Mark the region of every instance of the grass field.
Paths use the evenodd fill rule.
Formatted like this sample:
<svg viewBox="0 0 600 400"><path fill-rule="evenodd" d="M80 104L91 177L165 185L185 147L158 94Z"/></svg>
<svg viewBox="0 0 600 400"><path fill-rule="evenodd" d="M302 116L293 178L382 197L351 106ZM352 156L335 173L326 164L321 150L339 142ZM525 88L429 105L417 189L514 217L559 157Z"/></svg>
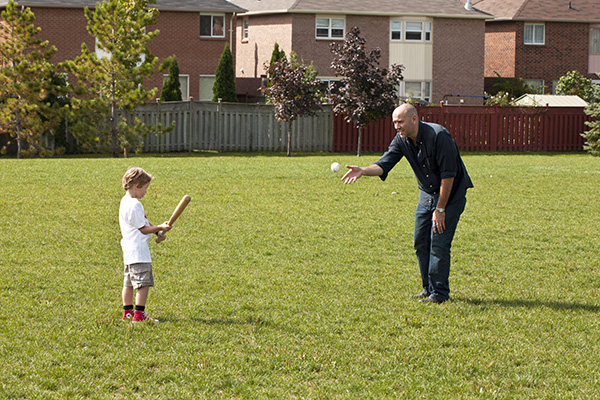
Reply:
<svg viewBox="0 0 600 400"><path fill-rule="evenodd" d="M403 160L383 183L377 178L365 178L346 188L329 168L330 162L370 164L380 155L317 154L305 155L225 155L201 153L190 156L26 160L0 159L0 214L3 226L0 235L0 399L459 399L591 399L600 397L600 199L600 159L583 154L465 154L464 160L476 187L468 193L468 203L454 241L450 301L441 305L422 305L408 297L421 289L412 243L413 216L418 192L412 172ZM149 220L156 224L166 220L184 193L193 200L163 244L151 243L156 283L149 296L147 312L162 322L132 326L121 322L122 269L118 215L122 175L131 164L143 167L156 177L143 201Z"/></svg>

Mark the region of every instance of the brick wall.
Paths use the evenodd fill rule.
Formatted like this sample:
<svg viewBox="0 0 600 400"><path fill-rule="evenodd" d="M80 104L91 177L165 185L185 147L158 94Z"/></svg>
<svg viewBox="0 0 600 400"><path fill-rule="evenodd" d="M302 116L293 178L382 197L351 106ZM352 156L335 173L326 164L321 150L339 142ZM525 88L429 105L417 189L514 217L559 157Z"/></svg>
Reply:
<svg viewBox="0 0 600 400"><path fill-rule="evenodd" d="M485 40L485 77L491 77L496 78L498 73L501 77L514 77L515 71L516 34L513 22L492 22L486 23Z"/></svg>
<svg viewBox="0 0 600 400"><path fill-rule="evenodd" d="M545 22L545 45L524 45L524 21L507 21L505 22L488 22L486 26L486 64L485 68L486 86L486 91L492 91L494 85L497 81L495 71L503 78L543 79L546 87L545 92L551 93L553 83L570 71L577 70L589 79L597 79L596 74L587 74L588 66L590 25L585 23L551 22Z"/></svg>
<svg viewBox="0 0 600 400"><path fill-rule="evenodd" d="M194 12L174 12L162 11L153 27L161 32L149 45L149 49L161 60L175 54L180 69L180 73L189 75L190 96L195 99L199 99L199 89L200 75L214 75L221 55L226 44L230 43L231 14L225 14L225 38L200 38L199 33L200 13ZM148 80L148 84L159 88L159 93L162 86L162 72ZM231 48L235 64L236 42L232 39ZM235 19L233 23L235 28Z"/></svg>
<svg viewBox="0 0 600 400"><path fill-rule="evenodd" d="M243 41L242 26L243 18L237 18L237 28L236 32L237 42L237 46L236 78L259 78L263 75L265 75L264 64L269 62L271 58L275 43L278 43L280 50L283 50L288 56L292 48L291 41L291 15L279 15L253 16L249 18L248 39Z"/></svg>
<svg viewBox="0 0 600 400"><path fill-rule="evenodd" d="M570 71L577 70L589 79L596 78L596 74L587 74L588 69L589 43L590 29L587 23L573 23L551 22L545 23L545 45L524 45L524 22L515 23L517 44L516 51L516 62L515 73L517 77L528 79L543 79L551 91L553 80L557 80Z"/></svg>
<svg viewBox="0 0 600 400"><path fill-rule="evenodd" d="M484 81L484 42L485 24L483 20L435 18L433 24L433 65L432 102L438 102L442 100L443 96L448 94L483 95ZM465 104L482 104L482 98L464 98ZM448 98L449 103L457 103L459 98Z"/></svg>
<svg viewBox="0 0 600 400"><path fill-rule="evenodd" d="M301 14L294 15L293 28L293 49L308 65L312 60L316 68L319 72L319 76L326 77L333 77L334 73L330 66L335 56L331 51L331 43L342 43L344 40L328 40L316 39L315 32L316 14L307 15ZM353 27L358 27L360 31L360 36L366 40L366 47L367 51L377 47L382 49L380 61L381 66L387 67L389 63L389 57L388 50L389 44L388 33L389 17L366 16L346 15L346 33L350 31Z"/></svg>
<svg viewBox="0 0 600 400"><path fill-rule="evenodd" d="M37 8L32 8L35 18L34 25L42 29L37 37L43 40L48 40L50 45L54 45L57 49L57 53L53 57L52 62L55 63L74 59L81 54L81 45L85 42L88 48L93 52L95 48L95 40L87 31L87 21L82 8L77 9L73 8Z"/></svg>
<svg viewBox="0 0 600 400"><path fill-rule="evenodd" d="M226 14L225 19L226 24L225 38L199 38L199 12L172 12L164 11L158 16L157 24L153 25L150 30L158 29L160 33L149 45L150 51L161 60L172 55L176 55L181 74L189 74L189 94L197 100L199 95L199 75L214 75L221 54L226 43L229 43L230 33L231 14ZM58 49L53 59L54 63L75 58L81 54L81 45L84 41L90 50L95 50L95 39L86 31L87 21L82 8L31 8L36 17L35 25L41 28L40 38L48 41ZM157 97L162 87L163 74L158 72L145 82L145 86L158 88ZM232 41L232 52L235 60L235 41Z"/></svg>
<svg viewBox="0 0 600 400"><path fill-rule="evenodd" d="M331 69L331 64L334 56L331 52L330 47L331 42L341 43L342 40L329 40L317 39L315 35L316 14L279 14L273 15L249 16L249 36L247 41L242 41L242 28L243 18L238 18L237 26L238 48L236 70L236 76L238 80L238 93L244 96L251 96L256 93L256 89L260 84L259 76L264 75L264 63L270 61L275 41L288 56L292 50L308 65L312 62L321 77L333 77L335 73ZM388 51L388 17L368 17L347 15L346 20L346 32L355 26L359 27L361 36L365 38L367 50L378 46L383 50L380 60L381 66L387 66L389 62Z"/></svg>

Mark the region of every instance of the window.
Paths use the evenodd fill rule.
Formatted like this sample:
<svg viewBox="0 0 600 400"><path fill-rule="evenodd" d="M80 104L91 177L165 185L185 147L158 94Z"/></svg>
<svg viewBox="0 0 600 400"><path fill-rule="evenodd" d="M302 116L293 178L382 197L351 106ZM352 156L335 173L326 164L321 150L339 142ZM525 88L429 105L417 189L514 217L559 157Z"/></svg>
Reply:
<svg viewBox="0 0 600 400"><path fill-rule="evenodd" d="M404 93L402 97L408 98L419 99L429 102L431 98L430 82L404 82Z"/></svg>
<svg viewBox="0 0 600 400"><path fill-rule="evenodd" d="M189 75L179 75L179 79L181 95L182 95L182 100L185 101L189 100ZM163 77L163 88L165 83L165 82L168 78L169 74L164 74Z"/></svg>
<svg viewBox="0 0 600 400"><path fill-rule="evenodd" d="M213 95L213 91L212 91L216 78L214 75L200 75L199 80L200 78L199 87L199 99L197 100L204 101L212 101Z"/></svg>
<svg viewBox="0 0 600 400"><path fill-rule="evenodd" d="M225 37L224 22L225 18L224 15L216 15L200 14L200 37L217 37L221 38Z"/></svg>
<svg viewBox="0 0 600 400"><path fill-rule="evenodd" d="M109 52L100 47L99 44L97 37L95 40L95 53L98 59L101 59L106 58L110 60L112 57L112 53Z"/></svg>
<svg viewBox="0 0 600 400"><path fill-rule="evenodd" d="M316 18L316 38L335 39L342 39L345 34L345 19L341 18Z"/></svg>
<svg viewBox="0 0 600 400"><path fill-rule="evenodd" d="M530 86L534 93L539 94L544 94L545 88L543 79L524 79L525 84Z"/></svg>
<svg viewBox="0 0 600 400"><path fill-rule="evenodd" d="M244 41L248 41L248 30L249 24L248 19L244 19L243 22L243 31L242 40Z"/></svg>
<svg viewBox="0 0 600 400"><path fill-rule="evenodd" d="M422 34L423 28L423 23L419 22L407 21L405 25L405 40L410 41L421 41L423 36Z"/></svg>
<svg viewBox="0 0 600 400"><path fill-rule="evenodd" d="M524 30L524 44L533 45L545 45L545 24L530 24L526 23Z"/></svg>
<svg viewBox="0 0 600 400"><path fill-rule="evenodd" d="M391 35L391 40L401 40L402 38L402 21L393 21L392 19L390 27Z"/></svg>
<svg viewBox="0 0 600 400"><path fill-rule="evenodd" d="M592 28L590 31L590 53L600 53L600 28Z"/></svg>
<svg viewBox="0 0 600 400"><path fill-rule="evenodd" d="M391 41L408 41L431 42L432 38L432 22L416 21L390 20L390 37Z"/></svg>
<svg viewBox="0 0 600 400"><path fill-rule="evenodd" d="M318 89L321 94L335 94L339 93L339 88L341 84L339 78L323 78L319 79L321 83L319 84Z"/></svg>

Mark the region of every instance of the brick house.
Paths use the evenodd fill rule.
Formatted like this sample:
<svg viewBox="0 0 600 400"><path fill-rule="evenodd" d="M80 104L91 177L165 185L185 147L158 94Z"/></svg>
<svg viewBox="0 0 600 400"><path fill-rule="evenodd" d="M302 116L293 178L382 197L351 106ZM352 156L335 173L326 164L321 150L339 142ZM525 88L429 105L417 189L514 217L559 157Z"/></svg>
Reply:
<svg viewBox="0 0 600 400"><path fill-rule="evenodd" d="M179 65L182 94L186 100L190 95L193 99L212 100L212 86L219 59L226 43L230 43L234 57L236 44L234 24L236 14L245 11L225 0L158 0L154 6L160 11L157 21L150 29L157 29L161 32L149 45L150 51L161 60L175 54ZM35 26L42 28L38 38L48 41L58 49L52 61L55 63L74 58L81 54L81 44L85 42L90 49L95 49L95 39L86 31L87 21L83 11L85 7L92 9L96 6L96 0L23 0L17 2L21 6L30 7L35 16ZM145 82L148 87L162 88L163 74L159 72ZM9 1L0 1L0 10L4 10Z"/></svg>
<svg viewBox="0 0 600 400"><path fill-rule="evenodd" d="M448 94L483 95L485 19L490 16L477 10L469 10L458 0L432 0L425 2L416 2L384 0L375 2L352 0L232 0L235 4L249 11L237 15L236 73L239 95L255 96L264 72L264 64L270 60L275 42L287 54L293 51L307 64L313 62L322 81L336 80L330 67L333 56L330 51L330 42L343 40L347 31L354 26L360 27L361 36L366 39L368 48L380 47L382 51L381 63L385 65L400 64L405 66L404 79L399 88L401 96L419 98L433 102L440 102ZM466 103L481 104L481 98L464 98ZM460 98L450 98L450 101L458 102Z"/></svg>
<svg viewBox="0 0 600 400"><path fill-rule="evenodd" d="M473 0L473 6L496 17L486 22L485 41L485 81L486 91L492 91L498 75L504 78L522 78L531 85L538 88L541 93L553 93L559 78L570 71L576 70L588 78L600 83L600 78L595 74L600 72L600 3L596 0Z"/></svg>

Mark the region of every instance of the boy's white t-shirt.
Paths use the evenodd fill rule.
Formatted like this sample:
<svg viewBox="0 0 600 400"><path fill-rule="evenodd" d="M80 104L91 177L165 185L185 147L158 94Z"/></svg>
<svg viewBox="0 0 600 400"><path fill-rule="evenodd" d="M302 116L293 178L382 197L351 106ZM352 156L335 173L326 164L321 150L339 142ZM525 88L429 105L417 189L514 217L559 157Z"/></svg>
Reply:
<svg viewBox="0 0 600 400"><path fill-rule="evenodd" d="M150 224L146 216L142 203L138 199L132 198L127 192L120 202L119 217L119 221L122 235L121 244L123 252L123 260L125 265L137 263L151 263L151 258L149 246L149 242L151 234L142 234L139 229Z"/></svg>

